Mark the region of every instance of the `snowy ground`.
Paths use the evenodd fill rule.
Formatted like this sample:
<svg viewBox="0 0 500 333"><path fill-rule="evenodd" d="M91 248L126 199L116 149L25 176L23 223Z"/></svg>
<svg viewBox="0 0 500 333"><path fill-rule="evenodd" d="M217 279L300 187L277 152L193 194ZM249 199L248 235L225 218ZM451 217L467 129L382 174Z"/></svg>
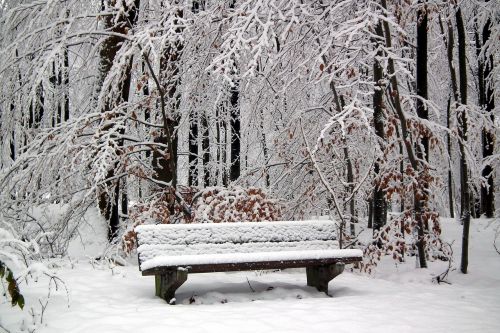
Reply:
<svg viewBox="0 0 500 333"><path fill-rule="evenodd" d="M61 260L56 271L69 290L70 297L69 308L65 289L54 290L40 324L41 307L37 299L45 299L47 288L46 280L42 279L36 284L24 285L23 292L28 300L25 310L11 309L2 297L0 307L0 324L11 332L28 331L33 320L29 309L34 308L37 332L164 332L174 330L181 332L342 332L500 332L500 256L493 248L494 228L491 221L474 221L471 230L470 273L465 276L454 270L449 279L452 285L431 283L432 276L443 271L446 264L434 263L426 270L415 269L414 260L396 267L392 262L383 264L375 276L366 276L355 273L345 272L330 283L331 298L307 286L305 271L300 269L277 272L250 272L193 274L177 292L178 305L170 306L154 295L154 278L141 276L136 266L112 267L108 264L91 263L83 257L71 261ZM444 238L449 241L456 240L454 250L457 267L459 254L461 227L451 220L443 220ZM18 325L24 318L24 325Z"/></svg>

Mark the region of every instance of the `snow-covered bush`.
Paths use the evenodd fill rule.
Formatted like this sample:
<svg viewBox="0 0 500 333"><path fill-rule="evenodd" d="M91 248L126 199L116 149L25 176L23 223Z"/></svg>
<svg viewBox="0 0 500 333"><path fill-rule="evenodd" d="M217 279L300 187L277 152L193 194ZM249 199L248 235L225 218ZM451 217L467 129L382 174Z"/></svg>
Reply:
<svg viewBox="0 0 500 333"><path fill-rule="evenodd" d="M277 200L268 198L264 190L257 188L249 188L235 187L229 188L215 187L211 187L205 189L194 196L192 205L194 214L192 222L197 223L212 222L217 223L246 221L250 222L271 221L279 220L281 216L281 206Z"/></svg>
<svg viewBox="0 0 500 333"><path fill-rule="evenodd" d="M29 240L25 238L18 233L4 220L0 220L0 289L5 300L12 305L11 311L15 311L18 306L24 313L19 321L15 321L13 325L20 325L15 330L34 332L43 323L44 313L48 305L52 295L56 291L65 291L69 301L69 294L64 282L48 268L52 265L44 261L40 246L41 240L45 235L40 233L37 238ZM46 288L46 294L41 294L33 298L33 296L25 298L23 295L23 285L27 285L32 282L41 283L43 288ZM11 331L3 327L0 321L0 329L4 328L7 332ZM1 303L5 304L0 296Z"/></svg>
<svg viewBox="0 0 500 333"><path fill-rule="evenodd" d="M167 193L162 193L158 195L157 199L135 205L131 210L130 215L134 223L130 230L126 231L122 239L122 245L125 252L130 252L135 246L135 236L134 227L141 224L199 223L251 222L270 221L280 220L282 213L282 205L278 200L269 198L263 189L253 187L245 188L235 186L230 188L218 187L211 187L200 190L193 187L183 187L180 192L184 201L176 201L173 215L168 204L171 194Z"/></svg>

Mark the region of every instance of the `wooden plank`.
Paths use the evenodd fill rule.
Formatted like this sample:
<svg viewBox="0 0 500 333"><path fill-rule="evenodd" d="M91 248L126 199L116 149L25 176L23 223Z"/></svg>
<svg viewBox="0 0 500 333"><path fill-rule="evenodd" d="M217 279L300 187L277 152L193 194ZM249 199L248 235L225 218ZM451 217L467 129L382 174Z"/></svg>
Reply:
<svg viewBox="0 0 500 333"><path fill-rule="evenodd" d="M236 243L200 244L189 244L175 245L167 243L159 244L142 244L138 251L141 262L145 262L158 256L166 256L173 257L183 255L231 254L238 253L282 252L287 251L331 250L339 248L337 240L323 241L325 240L316 240L314 241L290 242L268 242L256 243L254 242L234 244Z"/></svg>
<svg viewBox="0 0 500 333"><path fill-rule="evenodd" d="M228 223L184 224L171 224L149 225L138 226L135 229L139 245L146 244L152 245L157 244L169 244L173 245L196 244L208 244L231 243L236 244L270 242L288 242L292 241L299 242L309 240L335 240L337 233L337 227L335 223L331 221L304 221L284 222L277 221L273 222L252 222Z"/></svg>
<svg viewBox="0 0 500 333"><path fill-rule="evenodd" d="M271 269L278 269L293 268L310 267L328 265L339 263L347 264L361 261L362 257L344 257L342 258L308 259L306 260L290 260L261 262L250 262L234 264L234 263L213 264L193 265L187 267L177 266L172 267L165 266L161 267L157 267L142 271L142 275L145 276L161 274L168 271L176 270L179 268L183 268L187 269L189 273L202 273L215 272L238 271L252 270Z"/></svg>

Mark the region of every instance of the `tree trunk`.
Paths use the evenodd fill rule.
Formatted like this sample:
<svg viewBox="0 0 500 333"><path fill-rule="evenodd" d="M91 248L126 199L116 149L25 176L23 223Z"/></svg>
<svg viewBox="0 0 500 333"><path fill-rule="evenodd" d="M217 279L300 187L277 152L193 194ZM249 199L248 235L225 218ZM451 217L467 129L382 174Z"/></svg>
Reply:
<svg viewBox="0 0 500 333"><path fill-rule="evenodd" d="M149 122L151 117L151 110L149 105L148 96L150 96L149 77L147 73L147 66L146 61L141 61L141 78L143 86L142 87L142 94L144 98L145 96L146 102L143 106L143 112L144 110L143 119L145 122ZM139 199L143 198L147 187L144 186L143 181L139 178L138 191L138 195ZM151 151L147 149L144 153L144 158L148 161L151 156Z"/></svg>
<svg viewBox="0 0 500 333"><path fill-rule="evenodd" d="M52 96L53 103L57 104L55 107L56 113L52 115L52 127L54 127L59 124L60 124L61 120L61 105L58 99L58 95L60 91L61 83L62 82L61 71L56 65L57 61L55 59L52 63L52 72L50 78L49 76L49 81L51 85L51 89L53 93Z"/></svg>
<svg viewBox="0 0 500 333"><path fill-rule="evenodd" d="M230 103L231 105L231 117L230 121L231 133L231 158L230 177L230 181L233 182L237 180L240 176L241 168L241 160L240 156L241 152L241 128L240 117L239 94L239 81L236 81L231 89Z"/></svg>
<svg viewBox="0 0 500 333"><path fill-rule="evenodd" d="M416 101L417 114L420 119L428 120L428 111L425 102L428 98L427 79L427 23L428 19L427 14L427 0L419 1L419 7L417 13L417 46L416 69L416 85L418 97ZM415 204L420 208L415 212L418 225L418 237L417 246L419 254L420 268L426 268L424 231L425 225L423 222L425 212L427 208L428 196L428 184L425 177L428 172L427 165L423 161L429 162L429 139L426 133L420 133L421 140L417 141L416 152L417 159L420 160L420 168L419 172L420 182L418 192L415 196Z"/></svg>
<svg viewBox="0 0 500 333"><path fill-rule="evenodd" d="M202 115L201 127L202 129L202 142L203 164L203 168L204 172L203 176L204 182L204 187L210 186L210 148L209 127L206 115Z"/></svg>
<svg viewBox="0 0 500 333"><path fill-rule="evenodd" d="M64 92L64 114L63 119L66 123L70 118L70 110L69 87L69 56L67 47L65 47L63 53L63 72L62 70L63 83L62 81ZM69 17L69 12L68 15Z"/></svg>
<svg viewBox="0 0 500 333"><path fill-rule="evenodd" d="M189 141L188 145L189 149L189 154L188 161L189 159L188 186L199 186L198 177L198 170L200 166L199 145L199 132L200 112L193 110L189 114ZM191 10L193 14L197 14L205 9L205 0L193 0ZM203 132L203 128L201 128L202 134Z"/></svg>
<svg viewBox="0 0 500 333"><path fill-rule="evenodd" d="M108 222L109 226L108 233L108 240L111 242L116 238L119 227L119 213L118 209L120 200L120 187L119 180L112 180L115 176L115 170L118 164L118 160L114 166L108 170L107 175L106 188L109 190L101 189L98 194L98 203L101 213ZM105 27L119 34L127 34L128 30L137 22L140 0L135 0L132 7L125 6L125 10L124 14L120 14L115 22L115 17L108 16L104 16L104 21ZM104 41L100 51L100 62L101 86L110 71L115 60L116 55L121 47L122 39L115 35L111 35ZM121 83L119 89L121 93L116 100L107 99L104 111L109 111L118 105L123 102L128 101L131 79L132 59L130 58L126 66L123 70L125 74L125 78ZM108 7L114 6L114 0L102 0L101 3L103 12ZM69 101L65 112L65 119L67 114L69 120ZM123 139L117 141L119 146L123 146ZM120 135L125 134L121 130ZM67 61L66 56L64 61Z"/></svg>
<svg viewBox="0 0 500 333"><path fill-rule="evenodd" d="M428 120L428 110L425 102L428 98L427 73L427 10L426 1L419 1L420 5L417 14L417 44L416 67L416 85L418 98L416 100L416 104L417 114L421 119ZM429 137L425 134L420 134L421 138L420 144L417 144L417 158L429 162Z"/></svg>
<svg viewBox="0 0 500 333"><path fill-rule="evenodd" d="M9 146L11 160L15 162L17 154L16 147L16 139L18 139L18 137L16 134L15 126L11 133L11 136ZM11 102L10 107L11 114L14 114L15 107L15 103L14 96ZM21 72L19 68L17 68L18 72L18 83L20 87L22 84L22 79ZM16 58L19 58L19 52L17 48L15 51ZM24 112L21 109L20 112Z"/></svg>
<svg viewBox="0 0 500 333"><path fill-rule="evenodd" d="M351 196L354 192L354 177L352 164L347 146L344 146L344 155L347 162L347 174L348 192ZM357 219L355 207L355 199L353 195L349 202L350 224L350 233L351 237L355 237L356 233L355 226ZM344 140L344 144L347 144L346 140Z"/></svg>
<svg viewBox="0 0 500 333"><path fill-rule="evenodd" d="M405 160L404 159L404 149L403 145L401 141L401 136L398 128L396 126L396 131L397 137L399 141L399 152L401 157L400 166L400 170L399 170L401 178L401 191L399 197L400 195L400 211L401 213L405 211L405 197L406 193L404 185L405 174L404 165ZM404 232L403 235L404 237Z"/></svg>
<svg viewBox="0 0 500 333"><path fill-rule="evenodd" d="M450 216L451 218L455 218L454 207L455 203L453 197L453 182L452 167L451 160L452 152L451 139L451 135L447 132L447 137L448 163L448 196ZM451 114L451 99L449 97L447 107L447 129L450 130Z"/></svg>
<svg viewBox="0 0 500 333"><path fill-rule="evenodd" d="M161 131L154 141L161 144L162 148L153 150L152 159L153 157L152 165L155 176L154 177L160 190L168 192L166 199L168 208L171 216L175 215L175 208L177 181L178 149L178 138L177 129L179 125L180 117L179 109L181 98L179 88L181 83L180 70L180 61L184 47L182 39L179 37L175 40L167 40L161 51L161 56L159 62L160 101L162 110L162 119L163 123ZM174 17L173 24L176 25L175 32L179 35L183 33L183 28L180 22L184 15L183 10L179 9L173 15Z"/></svg>
<svg viewBox="0 0 500 333"><path fill-rule="evenodd" d="M239 97L239 79L233 79L233 85L230 90L230 95L231 113L230 120L231 134L230 151L231 149L230 181L234 182L240 177L241 169L241 121ZM236 4L236 0L229 2L229 8L234 9ZM232 58L235 67L232 74L237 75L236 59Z"/></svg>
<svg viewBox="0 0 500 333"><path fill-rule="evenodd" d="M216 108L215 123L215 139L216 157L215 159L216 163L214 173L215 173L213 181L214 181L213 185L218 186L219 184L219 179L222 175L222 167L221 163L222 159L222 152L221 127L221 119L220 121L221 113L220 107Z"/></svg>
<svg viewBox="0 0 500 333"><path fill-rule="evenodd" d="M229 134L227 128L227 118L225 112L224 115L224 121L221 122L220 126L222 133L222 137L223 139L221 143L222 144L221 149L221 154L220 167L222 174L222 186L227 187L229 182L229 176L230 168L228 169L227 157L228 155L227 148L228 136Z"/></svg>
<svg viewBox="0 0 500 333"><path fill-rule="evenodd" d="M383 101L383 69L379 60L383 55L383 51L381 48L381 40L384 36L381 22L379 21L376 27L376 33L380 39L376 41L377 53L375 60L374 58L373 72L375 85L375 89L373 97L373 103L374 113L373 117L375 133L378 136L381 148L383 147L382 143L385 139ZM385 223L384 216L385 196L382 188L380 188L379 180L376 181L373 193L373 231L375 232L380 230ZM380 166L381 161L377 159L374 165L375 178L379 179L381 171Z"/></svg>
<svg viewBox="0 0 500 333"><path fill-rule="evenodd" d="M160 60L160 73L159 73L161 88L166 95L167 101L166 105L167 109L162 130L160 136L155 140L167 146L167 151L161 150L153 150L153 168L156 175L156 179L163 183L159 186L163 189L169 183L174 192L177 185L178 140L177 129L180 118L179 110L180 102L180 92L177 90L181 83L179 62L183 52L184 44L179 40L174 41L169 41L164 46ZM174 15L179 19L183 19L183 11L179 10ZM171 211L173 213L174 201L168 203ZM178 27L175 32L181 35L183 28Z"/></svg>
<svg viewBox="0 0 500 333"><path fill-rule="evenodd" d="M226 130L227 132L226 123L227 119L226 116L226 112L224 103L220 103L222 104L216 109L216 115L215 119L216 123L216 162L217 160L216 172L214 181L214 185L219 185L221 181L222 186L227 186L228 179L227 179L226 156Z"/></svg>
<svg viewBox="0 0 500 333"><path fill-rule="evenodd" d="M69 119L69 57L67 48L64 48L62 56L62 61L59 59L62 55L58 55L52 63L52 74L49 80L53 93L53 99L56 111L52 118L52 126L60 125L62 121L68 121ZM61 102L61 91L63 96Z"/></svg>
<svg viewBox="0 0 500 333"><path fill-rule="evenodd" d="M45 91L44 87L42 83L40 83L36 90L35 98L30 105L29 109L28 128L32 129L39 128L44 115L45 107Z"/></svg>
<svg viewBox="0 0 500 333"><path fill-rule="evenodd" d="M266 137L265 130L265 121L264 117L265 117L263 108L260 111L260 123L261 139L261 143L263 151L263 155L265 163L267 164L269 161L269 156ZM266 188L269 188L270 184L270 179L269 172L266 164L265 168L265 184Z"/></svg>
<svg viewBox="0 0 500 333"><path fill-rule="evenodd" d="M188 182L189 186L198 186L198 162L199 158L198 153L198 118L199 118L197 113L191 112L189 116L189 123L190 127L189 134L189 171Z"/></svg>
<svg viewBox="0 0 500 333"><path fill-rule="evenodd" d="M16 160L16 146L15 144L16 140L15 131L12 131L10 140L9 144L10 156L12 162ZM13 105L12 103L11 107L13 110Z"/></svg>
<svg viewBox="0 0 500 333"><path fill-rule="evenodd" d="M466 56L466 34L460 7L458 7L455 14L457 27L458 41L458 51L460 86L460 100L462 109L459 113L459 128L458 128L460 140L459 139L460 157L460 167L461 189L462 201L461 218L463 226L461 265L461 272L466 274L468 266L468 250L470 219L471 217L469 204L470 200L470 195L468 181L469 180L468 169L465 152L465 147L467 140L467 119L465 110L467 103L467 79Z"/></svg>
<svg viewBox="0 0 500 333"><path fill-rule="evenodd" d="M422 169L421 162L417 160L413 148L411 144L410 133L407 126L407 121L401 104L399 90L399 86L395 70L394 61L390 56L388 62L388 73L392 90L392 102L401 127L401 131L402 137L411 166L415 171L420 172ZM414 204L415 218L418 228L423 231L423 220L421 202L418 196L417 190L414 191ZM390 49L392 45L390 29L388 22L384 21L383 25L385 34L385 39L386 47ZM423 268L427 267L425 253L423 246L417 246L418 253L419 255L420 267ZM386 0L381 0L382 7L387 11L387 4ZM419 245L423 245L420 241Z"/></svg>
<svg viewBox="0 0 500 333"><path fill-rule="evenodd" d="M492 76L494 63L493 55L483 57L478 54L479 69L480 97L481 106L488 112L492 123L494 123L494 117L493 112L495 108L494 95L494 80ZM489 218L493 218L495 209L494 206L494 190L493 169L491 165L487 163L482 171L482 177L486 179L486 184L481 184L481 208L480 213ZM482 152L483 160L493 155L495 139L493 133L486 129L482 129ZM482 35L482 43L483 47L488 42L491 37L491 31L492 23L489 17L483 28ZM479 35L475 38L479 42Z"/></svg>
<svg viewBox="0 0 500 333"><path fill-rule="evenodd" d="M373 200L371 197L368 201L368 217L367 228L369 228L369 229L373 228Z"/></svg>
<svg viewBox="0 0 500 333"><path fill-rule="evenodd" d="M193 0L192 3L192 12L195 14L199 13L201 11L205 10L205 4L206 0Z"/></svg>
<svg viewBox="0 0 500 333"><path fill-rule="evenodd" d="M121 197L121 213L123 217L127 217L128 215L128 196L127 183L124 178L123 182L122 180L121 188L122 186Z"/></svg>
<svg viewBox="0 0 500 333"><path fill-rule="evenodd" d="M447 61L450 74L450 78L452 94L455 106L459 103L458 96L458 87L455 69L453 62L454 37L453 28L450 20L447 21L447 38L444 37L445 33L441 18L439 15L439 23L444 42L447 50ZM452 158L452 151L451 136L449 132L447 135L448 167L448 195L450 215L451 219L455 217L454 207L455 203L453 197L453 189ZM449 98L447 108L447 129L450 130L451 122L451 98Z"/></svg>

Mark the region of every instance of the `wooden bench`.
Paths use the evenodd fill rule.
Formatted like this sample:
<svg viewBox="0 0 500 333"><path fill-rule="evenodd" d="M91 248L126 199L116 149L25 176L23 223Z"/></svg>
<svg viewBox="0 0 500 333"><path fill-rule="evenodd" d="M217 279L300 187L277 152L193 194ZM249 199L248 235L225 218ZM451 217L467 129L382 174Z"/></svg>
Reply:
<svg viewBox="0 0 500 333"><path fill-rule="evenodd" d="M339 250L336 238L336 227L332 221L294 221L258 222L157 225L145 225L136 227L137 236L139 267L143 276L154 275L156 295L164 299L170 304L175 304L175 292L187 279L188 273L198 273L306 267L307 285L315 287L320 291L328 293L328 282L343 272L345 264L362 261L362 250Z"/></svg>

